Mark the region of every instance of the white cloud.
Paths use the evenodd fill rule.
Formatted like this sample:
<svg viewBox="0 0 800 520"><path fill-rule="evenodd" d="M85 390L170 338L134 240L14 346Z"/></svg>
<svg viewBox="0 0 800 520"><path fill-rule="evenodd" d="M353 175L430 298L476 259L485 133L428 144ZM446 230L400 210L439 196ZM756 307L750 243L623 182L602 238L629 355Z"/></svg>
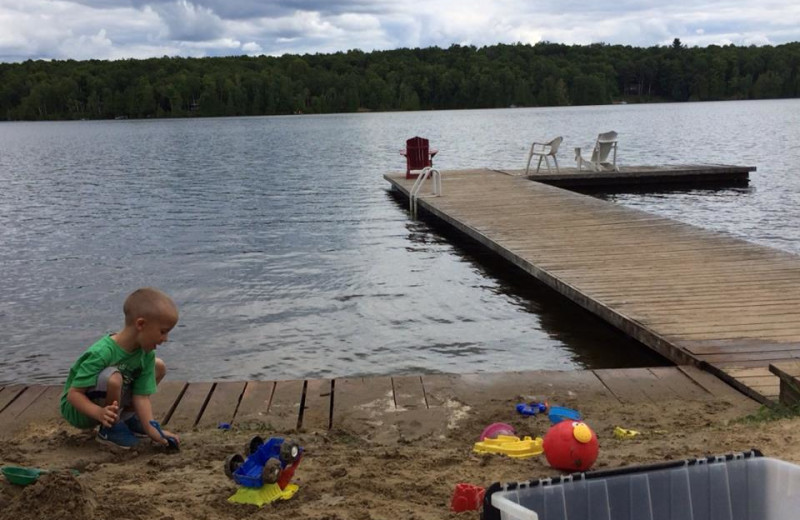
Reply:
<svg viewBox="0 0 800 520"><path fill-rule="evenodd" d="M644 46L668 44L676 37L690 45L725 44L749 45L776 44L800 40L800 4L792 0L765 0L754 5L750 0L675 0L669 3L653 0L619 0L613 4L579 0L563 0L555 4L523 0L437 0L402 2L387 0L27 0L0 0L0 60L114 58L171 55L201 56L237 53L266 54L331 52L358 48L366 51L404 47L449 46L454 43L479 46L503 43L551 41L569 44L605 43Z"/></svg>
<svg viewBox="0 0 800 520"><path fill-rule="evenodd" d="M248 42L242 45L242 50L249 55L257 55L262 53L263 51L262 47L258 44L254 42Z"/></svg>
<svg viewBox="0 0 800 520"><path fill-rule="evenodd" d="M155 4L149 7L158 14L163 21L167 28L166 38L181 41L201 41L212 40L224 34L225 30L223 22L211 9L196 5L186 0L178 0L172 3L162 4Z"/></svg>

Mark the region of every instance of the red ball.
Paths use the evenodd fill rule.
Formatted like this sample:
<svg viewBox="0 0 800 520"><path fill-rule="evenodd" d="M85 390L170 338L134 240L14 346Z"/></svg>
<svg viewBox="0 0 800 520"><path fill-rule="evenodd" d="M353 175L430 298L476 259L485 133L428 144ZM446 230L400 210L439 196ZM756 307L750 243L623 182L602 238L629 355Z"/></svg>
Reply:
<svg viewBox="0 0 800 520"><path fill-rule="evenodd" d="M568 472L585 471L591 468L597 458L599 449L597 436L585 423L577 421L563 420L550 428L543 440L543 447L546 458L551 467Z"/></svg>

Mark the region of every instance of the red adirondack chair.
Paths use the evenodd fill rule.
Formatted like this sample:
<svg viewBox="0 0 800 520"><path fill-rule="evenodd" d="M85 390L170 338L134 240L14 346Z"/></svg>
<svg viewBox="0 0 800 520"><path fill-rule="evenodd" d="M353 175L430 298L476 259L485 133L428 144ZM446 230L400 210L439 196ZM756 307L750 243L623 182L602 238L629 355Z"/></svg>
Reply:
<svg viewBox="0 0 800 520"><path fill-rule="evenodd" d="M406 158L407 162L407 167L406 178L409 179L418 177L419 171L426 167L432 166L433 157L438 153L438 150L429 148L429 139L416 136L406 140L406 150L401 152Z"/></svg>

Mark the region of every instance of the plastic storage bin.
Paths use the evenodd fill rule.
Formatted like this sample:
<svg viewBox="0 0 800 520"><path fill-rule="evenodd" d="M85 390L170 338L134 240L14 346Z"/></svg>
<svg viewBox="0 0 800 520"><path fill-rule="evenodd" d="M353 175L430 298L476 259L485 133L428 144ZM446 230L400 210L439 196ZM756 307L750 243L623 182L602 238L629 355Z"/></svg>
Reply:
<svg viewBox="0 0 800 520"><path fill-rule="evenodd" d="M800 520L800 466L763 456L756 450L750 452L613 470L574 474L565 477L492 485L485 494L483 520Z"/></svg>

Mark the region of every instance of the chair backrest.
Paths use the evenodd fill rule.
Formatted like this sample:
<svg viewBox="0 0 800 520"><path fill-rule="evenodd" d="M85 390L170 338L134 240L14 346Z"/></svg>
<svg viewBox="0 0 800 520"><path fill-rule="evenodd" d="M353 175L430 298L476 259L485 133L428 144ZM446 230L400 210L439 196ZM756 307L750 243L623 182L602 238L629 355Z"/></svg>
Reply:
<svg viewBox="0 0 800 520"><path fill-rule="evenodd" d="M406 147L407 169L410 170L419 170L432 165L429 153L429 139L416 136L406 140Z"/></svg>
<svg viewBox="0 0 800 520"><path fill-rule="evenodd" d="M547 144L550 148L549 156L550 155L555 156L562 141L563 141L563 137L559 136L554 139Z"/></svg>
<svg viewBox="0 0 800 520"><path fill-rule="evenodd" d="M600 163L605 162L609 155L616 145L617 141L617 133L613 131L599 134L591 157L591 162L596 163Z"/></svg>

